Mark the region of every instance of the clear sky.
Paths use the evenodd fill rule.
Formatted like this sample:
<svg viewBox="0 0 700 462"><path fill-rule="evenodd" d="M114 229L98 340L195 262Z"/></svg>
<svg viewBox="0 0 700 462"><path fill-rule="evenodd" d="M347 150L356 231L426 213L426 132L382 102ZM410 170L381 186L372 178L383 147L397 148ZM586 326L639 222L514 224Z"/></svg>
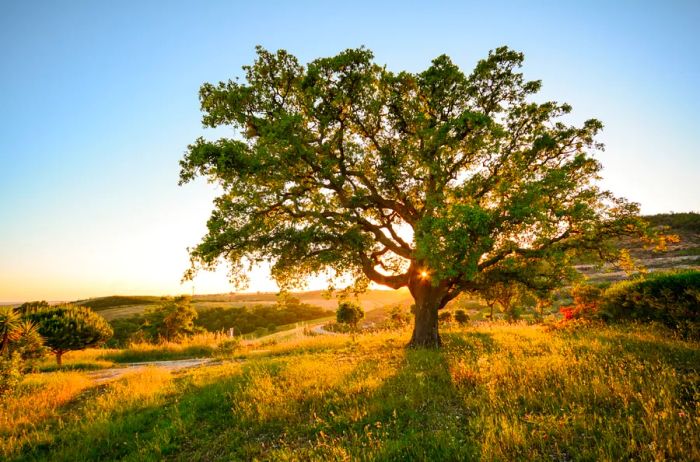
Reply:
<svg viewBox="0 0 700 462"><path fill-rule="evenodd" d="M572 103L576 121L596 116L604 122L604 187L641 204L643 213L700 211L700 90L700 1L517 1L507 2L257 1L237 2L121 1L117 2L0 0L0 302L33 299L65 300L112 294L172 294L192 291L192 284L179 285L188 263L186 247L195 244L204 233L214 191L204 180L178 188L178 163L187 145L200 135L214 136L201 126L197 92L202 82L225 80L241 74L240 67L253 61L255 45L286 49L305 62L349 47L366 46L374 51L377 61L395 70L421 71L436 56L445 52L467 72L492 49L503 44L526 53L525 76L543 81L542 97ZM230 291L223 272L200 277L194 282L197 294ZM255 272L252 290L275 290L264 269Z"/></svg>

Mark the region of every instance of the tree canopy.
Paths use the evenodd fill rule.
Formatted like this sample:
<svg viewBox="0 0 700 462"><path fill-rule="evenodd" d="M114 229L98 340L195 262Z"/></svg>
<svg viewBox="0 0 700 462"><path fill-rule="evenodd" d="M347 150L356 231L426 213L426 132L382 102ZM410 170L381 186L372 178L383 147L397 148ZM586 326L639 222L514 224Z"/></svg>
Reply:
<svg viewBox="0 0 700 462"><path fill-rule="evenodd" d="M356 303L347 301L340 302L336 311L336 319L338 323L347 324L353 328L356 328L358 324L365 315L364 310Z"/></svg>
<svg viewBox="0 0 700 462"><path fill-rule="evenodd" d="M58 364L61 365L62 354L71 350L78 350L101 345L107 341L113 334L113 330L107 321L100 315L87 308L69 304L34 308L24 314L25 318L36 324L39 333L45 340L46 346L55 354Z"/></svg>
<svg viewBox="0 0 700 462"><path fill-rule="evenodd" d="M190 145L181 163L181 184L201 175L222 187L202 241L190 251L193 265L187 276L199 268L210 269L227 260L234 283L244 283L247 265L270 261L274 278L284 287L295 285L313 274L350 275L360 289L370 281L393 288L408 286L416 301L413 345L438 346L437 311L462 291L479 291L495 280L517 276L521 283L542 290L549 284L558 284L571 275L572 258L585 254L610 260L617 256L611 238L641 232L638 206L599 188L596 184L602 165L592 155L603 147L595 138L603 124L594 118L577 125L565 123L571 107L565 103L532 101L542 82L526 80L520 71L524 55L503 46L493 51L466 75L445 55L437 57L423 73L394 72L374 62L372 51L364 48L352 49L302 65L284 49L274 53L258 47L255 63L244 67L245 79L203 85L199 91L205 127L232 126L238 135L213 141L200 138Z"/></svg>

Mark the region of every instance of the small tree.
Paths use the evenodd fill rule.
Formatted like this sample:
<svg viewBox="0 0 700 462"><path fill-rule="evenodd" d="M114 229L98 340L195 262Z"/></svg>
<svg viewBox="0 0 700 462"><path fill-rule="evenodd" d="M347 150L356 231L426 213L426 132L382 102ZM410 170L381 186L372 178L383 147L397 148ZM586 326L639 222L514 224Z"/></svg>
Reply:
<svg viewBox="0 0 700 462"><path fill-rule="evenodd" d="M193 334L195 331L194 321L198 316L198 312L191 306L189 297L178 297L170 301L149 311L146 316L147 321L145 326L153 338L160 338L169 341L178 341L184 336Z"/></svg>
<svg viewBox="0 0 700 462"><path fill-rule="evenodd" d="M344 301L339 303L336 315L337 322L349 325L354 329L356 329L359 322L365 315L364 311L358 304L348 301Z"/></svg>
<svg viewBox="0 0 700 462"><path fill-rule="evenodd" d="M466 324L469 320L469 317L467 313L463 310L459 309L460 310L456 310L454 318L455 318L455 321L462 325Z"/></svg>
<svg viewBox="0 0 700 462"><path fill-rule="evenodd" d="M392 325L398 327L407 325L410 321L410 316L406 309L399 304L397 304L390 309L389 314L390 320Z"/></svg>
<svg viewBox="0 0 700 462"><path fill-rule="evenodd" d="M67 351L84 349L101 345L107 341L113 334L112 328L104 318L89 308L68 304L39 308L26 314L26 318L37 325L39 333L45 340L47 347L55 354L58 366L62 365L62 355Z"/></svg>
<svg viewBox="0 0 700 462"><path fill-rule="evenodd" d="M493 311L495 306L498 306L505 315L508 320L514 320L518 318L518 313L516 310L516 303L523 299L526 293L526 289L518 283L514 282L496 282L482 289L481 294L484 298L491 311L490 316L493 320Z"/></svg>

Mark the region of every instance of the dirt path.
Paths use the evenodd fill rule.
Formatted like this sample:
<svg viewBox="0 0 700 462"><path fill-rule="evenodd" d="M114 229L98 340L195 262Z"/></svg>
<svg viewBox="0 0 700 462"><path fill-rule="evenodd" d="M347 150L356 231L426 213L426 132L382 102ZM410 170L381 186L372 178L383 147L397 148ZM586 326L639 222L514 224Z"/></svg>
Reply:
<svg viewBox="0 0 700 462"><path fill-rule="evenodd" d="M172 372L188 368L206 365L217 361L211 358L195 358L191 359L130 363L127 363L122 366L118 367L99 370L88 374L96 383L101 383L117 379L128 373L140 370L152 366L162 368Z"/></svg>
<svg viewBox="0 0 700 462"><path fill-rule="evenodd" d="M189 368L210 365L221 362L212 358L194 358L190 359L126 363L118 367L104 369L88 373L88 376L92 378L96 383L102 383L120 378L126 374L143 369L147 367L158 367L173 372ZM313 324L305 324L292 329L276 333L250 341L244 342L250 344L259 342L262 340L276 338L282 336L289 336L308 329L317 334L324 335L337 335L337 333L325 330L324 328L326 321L322 323Z"/></svg>

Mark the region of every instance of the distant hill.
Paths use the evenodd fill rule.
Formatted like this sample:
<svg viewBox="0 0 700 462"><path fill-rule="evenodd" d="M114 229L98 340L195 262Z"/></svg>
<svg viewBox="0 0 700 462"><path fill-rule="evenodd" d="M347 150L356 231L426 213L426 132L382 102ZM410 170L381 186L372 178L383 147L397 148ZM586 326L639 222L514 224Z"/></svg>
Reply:
<svg viewBox="0 0 700 462"><path fill-rule="evenodd" d="M677 235L680 240L676 243L669 243L666 250L662 251L646 248L636 242L624 241L620 242L620 246L626 248L635 260L650 272L677 269L700 269L700 214L692 212L686 213L671 213L643 216L649 223L661 232L665 234ZM580 265L576 268L593 282L608 282L627 278L627 273L610 266L600 268L593 265Z"/></svg>
<svg viewBox="0 0 700 462"><path fill-rule="evenodd" d="M153 296L114 296L108 296L76 301L76 304L89 307L98 312L108 320L127 317L142 313L150 306L163 302L167 297ZM274 304L277 300L277 293L271 292L260 292L256 293L240 293L195 295L192 299L194 307L199 311L216 308L220 308ZM370 290L360 295L359 300L367 312L391 304L411 304L411 296L405 288L401 290ZM317 290L291 293L303 303L316 306L329 310L335 310L338 302L336 298L329 298L326 292Z"/></svg>
<svg viewBox="0 0 700 462"><path fill-rule="evenodd" d="M164 297L150 296L124 296L112 295L114 296L100 297L76 301L72 303L82 306L90 307L93 311L101 311L107 309L124 306L143 305L147 305L156 304L162 301Z"/></svg>

